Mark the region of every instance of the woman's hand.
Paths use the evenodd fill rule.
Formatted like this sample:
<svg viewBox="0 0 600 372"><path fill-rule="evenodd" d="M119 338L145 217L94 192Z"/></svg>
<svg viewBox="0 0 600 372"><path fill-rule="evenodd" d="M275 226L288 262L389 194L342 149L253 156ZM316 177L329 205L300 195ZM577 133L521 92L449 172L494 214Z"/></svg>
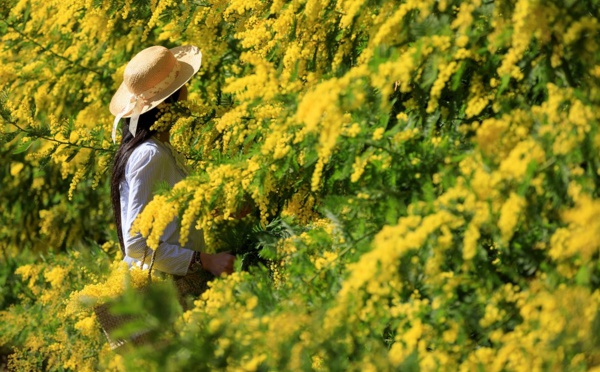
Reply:
<svg viewBox="0 0 600 372"><path fill-rule="evenodd" d="M230 217L232 217L235 219L241 219L254 212L255 208L254 204L250 201L244 201L239 209L235 211L230 214ZM220 216L224 213L221 209L217 208L212 211L211 215L214 217Z"/></svg>
<svg viewBox="0 0 600 372"><path fill-rule="evenodd" d="M231 274L233 271L233 264L236 257L227 252L225 252L214 254L202 253L200 254L203 268L211 273L216 276L220 276L224 273L227 274Z"/></svg>
<svg viewBox="0 0 600 372"><path fill-rule="evenodd" d="M250 202L246 202L242 204L241 208L232 215L235 219L241 219L252 213L254 210L253 204L249 203Z"/></svg>

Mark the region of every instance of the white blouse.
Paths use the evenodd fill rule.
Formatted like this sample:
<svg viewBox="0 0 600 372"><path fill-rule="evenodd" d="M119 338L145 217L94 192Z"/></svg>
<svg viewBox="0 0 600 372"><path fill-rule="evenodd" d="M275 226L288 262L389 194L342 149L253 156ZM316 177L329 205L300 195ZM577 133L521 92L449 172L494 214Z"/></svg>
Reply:
<svg viewBox="0 0 600 372"><path fill-rule="evenodd" d="M180 155L169 145L154 138L150 138L135 149L128 160L125 171L125 176L120 185L121 220L125 251L124 261L131 265L139 265L147 249L145 268L150 264L153 250L147 247L146 240L138 233L132 236L130 234L131 226L138 215L151 200L153 196L152 192L159 183L166 182L172 187L187 175L187 171L181 160L176 158ZM193 251L204 251L205 245L202 231L191 227L188 242L184 248L180 244L180 225L177 218L167 226L161 237L159 246L156 253L154 269L174 275L186 275L193 256Z"/></svg>

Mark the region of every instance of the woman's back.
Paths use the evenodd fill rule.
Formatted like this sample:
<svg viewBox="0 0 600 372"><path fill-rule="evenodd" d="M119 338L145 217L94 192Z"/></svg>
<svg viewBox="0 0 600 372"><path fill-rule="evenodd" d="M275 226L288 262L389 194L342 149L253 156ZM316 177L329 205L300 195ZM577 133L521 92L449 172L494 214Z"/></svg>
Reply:
<svg viewBox="0 0 600 372"><path fill-rule="evenodd" d="M147 247L145 239L139 234L130 235L131 227L135 219L147 204L152 200L153 192L159 184L166 183L172 187L186 176L186 171L176 160L174 150L168 145L155 138L151 137L134 150L128 160L125 170L125 176L119 185L120 195L122 228L126 254L124 260L130 264L139 264ZM161 243L157 251L156 269L175 275L185 275L191 259L191 250L198 251L204 250L203 232L191 228L189 243L184 247L179 246L180 228L178 221L172 221L166 228L161 237ZM147 252L146 256L150 257L151 253Z"/></svg>

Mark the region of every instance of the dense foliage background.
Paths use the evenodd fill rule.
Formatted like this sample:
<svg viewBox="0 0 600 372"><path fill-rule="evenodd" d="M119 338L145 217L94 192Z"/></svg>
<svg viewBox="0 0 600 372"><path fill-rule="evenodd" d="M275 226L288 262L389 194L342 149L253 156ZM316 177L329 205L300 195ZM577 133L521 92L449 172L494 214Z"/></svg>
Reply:
<svg viewBox="0 0 600 372"><path fill-rule="evenodd" d="M404 1L318 0L267 1L81 0L66 1L4 0L0 6L0 159L0 252L0 350L12 370L349 370L591 370L600 368L600 198L600 133L598 127L600 101L599 0L565 0L408 0ZM116 146L110 142L111 117L107 104L121 81L126 62L144 47L195 44L203 51L203 66L191 83L189 101L176 117L172 142L187 158L195 173L172 189L161 189L136 224L154 248L166 222L179 217L184 240L188 226L202 228L213 250L232 249L241 254L236 274L214 280L209 290L183 312L169 283L160 281L140 293L127 283L140 283L140 273L122 268L108 196L109 169ZM120 294L115 311L141 316L152 341L142 347L111 351L88 303ZM248 202L256 211L241 222L230 217ZM126 334L139 330L135 325L121 331Z"/></svg>

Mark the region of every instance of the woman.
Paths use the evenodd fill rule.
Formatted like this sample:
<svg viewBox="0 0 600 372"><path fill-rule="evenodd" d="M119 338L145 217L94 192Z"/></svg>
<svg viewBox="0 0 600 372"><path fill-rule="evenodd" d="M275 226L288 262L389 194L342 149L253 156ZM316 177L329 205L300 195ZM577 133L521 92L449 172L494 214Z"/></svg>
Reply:
<svg viewBox="0 0 600 372"><path fill-rule="evenodd" d="M121 144L116 154L111 182L111 196L120 245L126 262L131 265L150 264L152 256L144 238L139 234L131 235L130 231L134 220L153 197L152 191L157 184L167 182L171 187L187 175L183 161L179 159L180 155L170 146L168 128L164 133L150 129L159 117L157 106L163 102L172 103L187 98L186 82L199 70L202 55L196 46L186 46L169 49L159 46L154 46L141 51L126 66L123 82L111 100L110 111L116 116L113 127L112 137L115 142L116 128L121 118L126 118ZM230 274L233 270L234 255L226 253L208 254L204 252L205 248L202 232L194 229L190 231L189 243L185 246L179 245L179 225L173 220L164 231L154 257L154 269L178 276L184 276L204 269L216 276Z"/></svg>

